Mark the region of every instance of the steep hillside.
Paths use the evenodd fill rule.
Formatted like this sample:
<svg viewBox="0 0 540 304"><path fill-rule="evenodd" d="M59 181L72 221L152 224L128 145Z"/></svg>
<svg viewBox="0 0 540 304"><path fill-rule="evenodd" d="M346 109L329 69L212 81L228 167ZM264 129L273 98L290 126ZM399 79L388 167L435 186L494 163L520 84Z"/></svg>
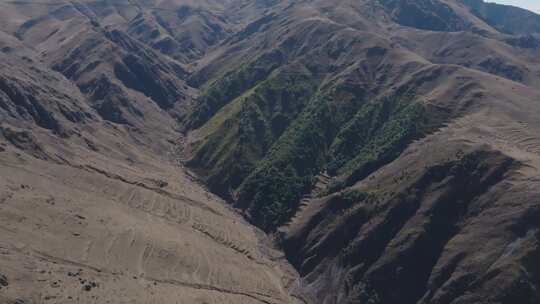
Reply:
<svg viewBox="0 0 540 304"><path fill-rule="evenodd" d="M194 74L191 82L202 86L199 98L185 124L188 129L197 129L190 135L190 152L192 156L188 164L203 176L212 190L233 200L242 208L248 209L254 223L271 230L284 223L294 214L302 197L310 192L320 172L326 171L339 177L329 192L351 184L397 157L412 140L427 135L449 121L469 112L473 102L485 96L484 89L492 85L473 81L453 81L452 74L469 72L453 65L476 69L530 85L538 84L539 70L538 49L523 49L506 43L507 35L490 33L487 37L474 32L457 33L426 31L388 24L396 28L390 31L370 21L364 8L369 6L382 21L388 8L406 2L366 2L361 5L344 1L343 5L352 7L346 14L340 5L332 8L316 3L290 5L284 8L277 5L273 10L284 9L282 14L271 12L246 27L258 30L259 35L236 34L235 39L227 39L211 61ZM454 6L464 9L451 13L463 20L467 16L465 8L456 3L432 2L449 9ZM353 24L344 14L350 15L352 10L359 21ZM481 54L489 48L496 49L489 57ZM488 23L476 26L489 28ZM475 18L469 24L479 24ZM253 49L265 50L254 54Z"/></svg>
<svg viewBox="0 0 540 304"><path fill-rule="evenodd" d="M2 3L1 14L12 14L1 21L8 24L0 34L0 240L0 303L176 303L179 299L184 303L297 303L288 291L295 286L296 273L283 259L283 254L273 248L262 232L250 225L220 199L206 190L179 161L181 135L177 123L198 91L184 83L187 71L183 63L162 54L120 29L102 25L116 18L131 18L130 10L114 10L106 4L52 3Z"/></svg>
<svg viewBox="0 0 540 304"><path fill-rule="evenodd" d="M538 236L529 216L535 212L536 185L534 175L537 169L536 114L539 108L539 49L534 46L535 28L527 28L515 35L477 14L470 6L454 1L340 1L335 6L319 0L282 5L276 4L270 12L248 26L248 34L235 34L207 56L212 59L199 66L189 82L201 88L200 95L183 126L189 131L187 164L205 180L211 190L227 198L237 207L243 209L250 221L277 236L291 261L306 280L304 289L314 303L464 303L483 301L503 303L517 299L532 303L538 301L536 275L529 261L537 256ZM508 224L491 224L495 213ZM517 210L504 218L509 201ZM474 247L476 239L486 239L485 248ZM514 226L527 227L517 233Z"/></svg>
<svg viewBox="0 0 540 304"><path fill-rule="evenodd" d="M513 34L525 34L540 33L540 16L532 12L516 7L487 3L481 0L460 0L461 2L470 7L473 14L485 21L485 22L503 32Z"/></svg>
<svg viewBox="0 0 540 304"><path fill-rule="evenodd" d="M531 130L537 128L535 118L538 109L532 110L529 100L538 100L539 94L520 87L521 93L504 97L513 90L502 82L502 89L492 89L483 100L489 104L489 110L478 110L461 117L437 132L410 145L397 159L341 191L308 200L292 221L280 230L286 252L307 281L306 289L313 293L313 298L325 297L325 303L359 302L390 303L462 303L475 302L511 303L516 300L525 303L538 302L536 265L538 256L538 239L536 222L538 186L535 176L538 169L538 139ZM484 102L477 101L475 108ZM330 295L327 290L337 290Z"/></svg>
<svg viewBox="0 0 540 304"><path fill-rule="evenodd" d="M0 302L163 303L378 303L383 304L540 303L539 171L540 167L540 47L538 15L518 8L465 0L204 0L102 0L46 1L7 1L0 3L0 206L0 246ZM259 228L272 236L271 242Z"/></svg>

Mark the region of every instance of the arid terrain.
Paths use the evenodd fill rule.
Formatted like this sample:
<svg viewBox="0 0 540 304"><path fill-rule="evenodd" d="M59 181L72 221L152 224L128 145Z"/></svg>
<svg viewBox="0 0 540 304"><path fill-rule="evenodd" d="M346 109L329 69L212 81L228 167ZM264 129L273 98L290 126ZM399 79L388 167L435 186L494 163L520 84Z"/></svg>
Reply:
<svg viewBox="0 0 540 304"><path fill-rule="evenodd" d="M284 261L283 254L275 250L262 232L245 222L241 216L219 198L209 192L181 165L182 135L174 118L197 91L186 86L182 78L185 72L181 62L161 56L123 33L96 28L90 19L80 12L77 3L0 3L2 24L0 66L0 190L0 272L9 284L0 288L0 303L296 303L289 291L296 283L295 271Z"/></svg>
<svg viewBox="0 0 540 304"><path fill-rule="evenodd" d="M540 16L522 9L470 0L13 0L0 3L0 303L216 303L397 304L540 303Z"/></svg>

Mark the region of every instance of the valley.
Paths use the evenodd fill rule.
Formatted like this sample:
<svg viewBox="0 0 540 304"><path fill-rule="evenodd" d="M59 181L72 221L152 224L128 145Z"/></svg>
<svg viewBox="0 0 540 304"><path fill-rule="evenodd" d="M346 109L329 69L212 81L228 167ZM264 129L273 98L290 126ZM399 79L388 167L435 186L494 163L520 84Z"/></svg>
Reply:
<svg viewBox="0 0 540 304"><path fill-rule="evenodd" d="M469 0L203 0L68 0L0 1L0 303L250 303L393 304L538 303L540 299L540 132L540 16L521 9Z"/></svg>

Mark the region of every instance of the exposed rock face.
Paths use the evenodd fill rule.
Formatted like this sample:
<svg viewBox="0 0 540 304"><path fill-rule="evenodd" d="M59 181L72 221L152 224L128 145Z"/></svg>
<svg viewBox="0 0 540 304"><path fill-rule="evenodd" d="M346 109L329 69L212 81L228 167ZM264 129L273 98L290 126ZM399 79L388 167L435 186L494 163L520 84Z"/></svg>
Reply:
<svg viewBox="0 0 540 304"><path fill-rule="evenodd" d="M40 2L0 2L0 236L1 302L112 303L241 303L372 303L389 304L540 303L540 214L539 209L540 131L540 60L538 16L524 10L469 0L354 0L330 1L264 0L84 1L60 2L47 0ZM249 223L205 187L242 211ZM259 228L273 235L277 251Z"/></svg>

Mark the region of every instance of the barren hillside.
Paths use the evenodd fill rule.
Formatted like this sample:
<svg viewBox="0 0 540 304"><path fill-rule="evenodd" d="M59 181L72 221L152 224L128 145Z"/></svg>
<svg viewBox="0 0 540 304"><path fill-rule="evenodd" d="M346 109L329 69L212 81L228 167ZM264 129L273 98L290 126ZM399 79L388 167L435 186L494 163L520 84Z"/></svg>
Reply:
<svg viewBox="0 0 540 304"><path fill-rule="evenodd" d="M525 10L470 0L209 0L201 1L179 0L16 0L0 2L0 254L0 301L15 303L355 303L401 304L540 303L540 136L540 16Z"/></svg>

